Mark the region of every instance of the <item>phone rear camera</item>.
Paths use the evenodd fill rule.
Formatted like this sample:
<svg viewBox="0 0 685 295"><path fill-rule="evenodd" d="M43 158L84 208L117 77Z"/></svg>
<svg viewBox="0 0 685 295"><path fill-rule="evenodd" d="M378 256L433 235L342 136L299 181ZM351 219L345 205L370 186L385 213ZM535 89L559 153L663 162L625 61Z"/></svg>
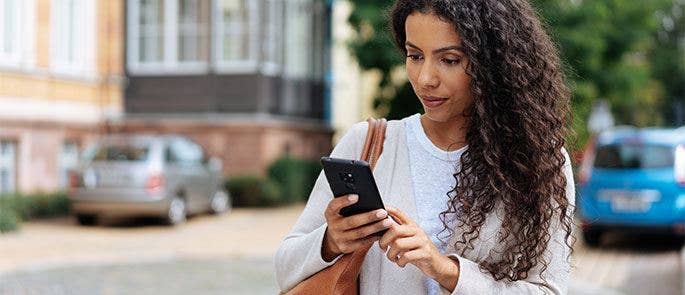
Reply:
<svg viewBox="0 0 685 295"><path fill-rule="evenodd" d="M356 181L351 173L343 172L344 173L339 173L339 176L342 181L346 183L353 183Z"/></svg>

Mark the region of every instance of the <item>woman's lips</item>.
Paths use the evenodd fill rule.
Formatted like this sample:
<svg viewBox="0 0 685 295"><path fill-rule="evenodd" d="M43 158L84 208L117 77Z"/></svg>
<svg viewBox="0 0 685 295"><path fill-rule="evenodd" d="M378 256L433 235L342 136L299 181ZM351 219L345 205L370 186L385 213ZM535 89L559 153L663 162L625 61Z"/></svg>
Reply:
<svg viewBox="0 0 685 295"><path fill-rule="evenodd" d="M423 104L427 107L434 108L439 106L443 104L447 99L448 98L444 98L429 96L422 96L421 98L423 102Z"/></svg>

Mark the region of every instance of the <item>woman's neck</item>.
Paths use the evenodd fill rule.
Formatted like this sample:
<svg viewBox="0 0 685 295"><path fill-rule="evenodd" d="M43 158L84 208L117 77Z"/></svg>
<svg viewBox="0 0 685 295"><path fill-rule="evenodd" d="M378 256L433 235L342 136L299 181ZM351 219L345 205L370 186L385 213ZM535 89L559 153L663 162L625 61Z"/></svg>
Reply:
<svg viewBox="0 0 685 295"><path fill-rule="evenodd" d="M465 138L466 134L466 118L462 116L453 119L446 122L440 122L432 120L424 114L420 116L420 121L427 136L432 143L442 150L449 151L454 151L467 145Z"/></svg>

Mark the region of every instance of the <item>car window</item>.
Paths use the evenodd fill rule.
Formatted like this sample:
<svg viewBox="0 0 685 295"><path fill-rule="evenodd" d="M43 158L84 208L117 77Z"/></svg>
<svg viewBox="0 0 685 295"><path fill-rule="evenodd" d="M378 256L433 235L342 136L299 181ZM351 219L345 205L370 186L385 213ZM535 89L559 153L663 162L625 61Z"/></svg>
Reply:
<svg viewBox="0 0 685 295"><path fill-rule="evenodd" d="M145 161L148 159L150 150L149 146L141 146L122 144L105 144L94 149L94 152L90 153L89 156L94 161Z"/></svg>
<svg viewBox="0 0 685 295"><path fill-rule="evenodd" d="M170 142L166 152L166 158L168 162L174 163L195 164L199 164L202 162L203 156L202 150L200 146L188 140L182 139L174 139L170 141Z"/></svg>
<svg viewBox="0 0 685 295"><path fill-rule="evenodd" d="M672 166L674 159L673 148L668 146L650 145L622 144L600 146L597 151L594 166L598 168L617 169L659 168L668 167Z"/></svg>

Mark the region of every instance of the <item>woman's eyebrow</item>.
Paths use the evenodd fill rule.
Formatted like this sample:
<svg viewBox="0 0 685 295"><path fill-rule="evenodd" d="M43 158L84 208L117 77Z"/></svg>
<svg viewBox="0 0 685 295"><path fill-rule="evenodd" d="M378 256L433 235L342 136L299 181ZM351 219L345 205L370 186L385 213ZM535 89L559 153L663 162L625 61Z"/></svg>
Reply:
<svg viewBox="0 0 685 295"><path fill-rule="evenodd" d="M459 50L457 51L463 52L463 47L462 47L458 45L451 45L453 46L449 46L437 49L432 52L433 54L440 53L445 51L454 50ZM411 47L417 50L421 51L421 49L419 47L408 41L406 41L405 44L405 46Z"/></svg>

